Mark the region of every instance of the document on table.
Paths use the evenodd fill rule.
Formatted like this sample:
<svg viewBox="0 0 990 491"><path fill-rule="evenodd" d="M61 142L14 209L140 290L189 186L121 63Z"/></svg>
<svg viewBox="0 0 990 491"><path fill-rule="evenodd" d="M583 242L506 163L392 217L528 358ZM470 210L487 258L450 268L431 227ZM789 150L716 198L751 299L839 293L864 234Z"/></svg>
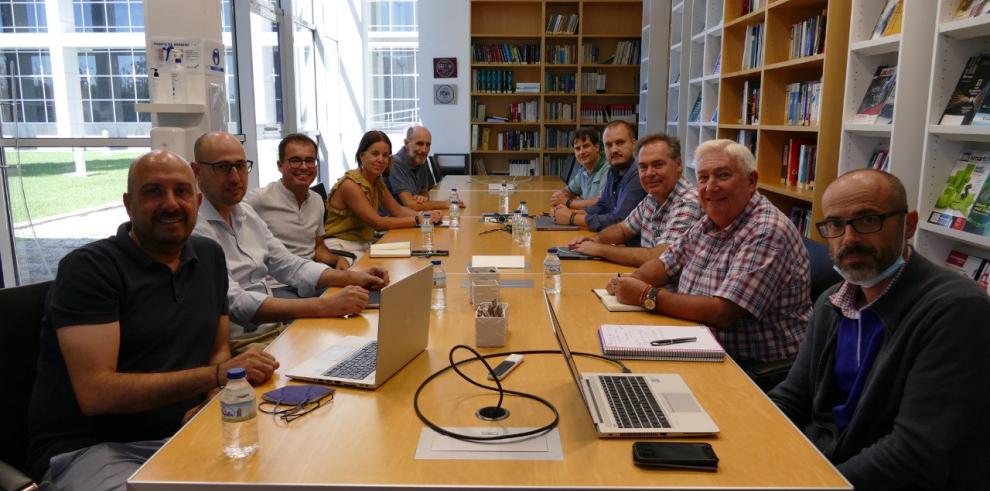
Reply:
<svg viewBox="0 0 990 491"><path fill-rule="evenodd" d="M472 267L495 267L501 269L521 269L525 268L525 257L521 255L497 256L489 256L477 255L472 257Z"/></svg>
<svg viewBox="0 0 990 491"><path fill-rule="evenodd" d="M547 433L527 438L485 442L469 442L442 435L429 428L423 427L414 457L418 460L564 460L559 431L556 427ZM461 427L444 429L461 434L479 436L494 436L507 433L518 433L532 428Z"/></svg>
<svg viewBox="0 0 990 491"><path fill-rule="evenodd" d="M370 256L374 258L405 257L410 257L411 253L410 246L410 242L380 243L372 244L370 248Z"/></svg>

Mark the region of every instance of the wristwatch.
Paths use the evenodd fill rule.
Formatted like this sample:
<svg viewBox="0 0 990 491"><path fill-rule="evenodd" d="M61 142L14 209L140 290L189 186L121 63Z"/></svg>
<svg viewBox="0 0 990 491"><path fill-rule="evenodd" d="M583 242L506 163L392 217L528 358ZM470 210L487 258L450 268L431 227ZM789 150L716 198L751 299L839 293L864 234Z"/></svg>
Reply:
<svg viewBox="0 0 990 491"><path fill-rule="evenodd" d="M661 288L655 287L651 287L648 291L641 305L646 309L650 311L654 311L656 307L657 303L656 299Z"/></svg>
<svg viewBox="0 0 990 491"><path fill-rule="evenodd" d="M576 212L574 212L572 211L569 216L568 221L568 225L575 225L575 218Z"/></svg>
<svg viewBox="0 0 990 491"><path fill-rule="evenodd" d="M570 207L570 206L574 198L567 198L565 202L565 207L571 208Z"/></svg>

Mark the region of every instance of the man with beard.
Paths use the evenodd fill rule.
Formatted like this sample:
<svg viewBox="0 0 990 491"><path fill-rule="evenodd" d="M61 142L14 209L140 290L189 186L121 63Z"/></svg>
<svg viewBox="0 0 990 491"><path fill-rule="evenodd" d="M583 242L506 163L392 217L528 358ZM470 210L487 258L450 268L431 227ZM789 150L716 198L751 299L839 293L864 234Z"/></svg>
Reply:
<svg viewBox="0 0 990 491"><path fill-rule="evenodd" d="M662 134L653 134L638 140L636 147L638 173L641 186L648 194L625 220L610 226L594 237L580 237L569 243L569 248L588 255L598 256L615 263L637 267L660 254L664 249L687 231L702 215L696 190L683 176L679 139ZM623 245L639 236L639 247L627 247Z"/></svg>
<svg viewBox="0 0 990 491"><path fill-rule="evenodd" d="M413 126L407 129L403 147L393 156L386 182L391 193L398 203L416 211L437 210L445 210L449 208L449 203L445 201L431 201L429 196L430 184L430 172L427 165L432 142L432 136L428 129L422 126ZM463 208L466 204L462 201L458 204Z"/></svg>
<svg viewBox="0 0 990 491"><path fill-rule="evenodd" d="M244 199L266 223L272 233L293 254L340 269L346 269L349 264L347 260L331 252L323 242L324 206L321 196L309 188L317 177L317 143L305 134L295 133L287 136L279 143L277 167L282 177L262 188L254 189L247 193Z"/></svg>
<svg viewBox="0 0 990 491"><path fill-rule="evenodd" d="M986 351L990 343L990 298L973 281L929 261L907 245L917 227L918 213L908 210L905 188L894 175L874 170L857 170L841 176L826 189L822 201L824 219L815 226L828 241L831 258L845 281L822 294L815 304L807 336L785 381L769 392L772 399L857 489L889 490L924 489L986 489L990 467L986 444L990 437L990 358Z"/></svg>
<svg viewBox="0 0 990 491"><path fill-rule="evenodd" d="M577 225L597 232L626 218L646 195L639 182L638 171L634 163L633 153L635 142L635 130L630 123L620 120L614 120L606 126L603 137L610 166L606 182L596 203L581 210L573 210L564 204L556 205L552 211L555 223Z"/></svg>
<svg viewBox="0 0 990 491"><path fill-rule="evenodd" d="M215 242L190 235L197 221L197 211L201 198L188 162L168 151L158 150L139 157L130 168L123 201L131 221L120 225L116 236L93 242L66 255L59 264L58 274L50 290L42 332L37 375L30 404L29 469L35 479L55 489L124 489L126 479L225 383L227 368L244 367L251 383L264 383L280 365L270 354L250 350L231 359L228 344L227 274L222 250Z"/></svg>
<svg viewBox="0 0 990 491"><path fill-rule="evenodd" d="M199 210L199 218L193 233L215 240L223 248L230 277L228 295L230 307L232 348L236 351L254 343L266 343L279 332L281 322L303 317L331 317L357 313L367 307L368 289L378 289L388 284L388 273L383 269L374 266L365 271L348 270L342 271L294 255L272 234L265 223L252 208L241 204L252 162L246 159L245 151L239 141L227 132L212 132L199 137L194 146L195 159L192 166L205 199ZM274 298L268 276L296 289L300 298ZM318 290L330 286L344 286L342 290L331 295L314 296Z"/></svg>

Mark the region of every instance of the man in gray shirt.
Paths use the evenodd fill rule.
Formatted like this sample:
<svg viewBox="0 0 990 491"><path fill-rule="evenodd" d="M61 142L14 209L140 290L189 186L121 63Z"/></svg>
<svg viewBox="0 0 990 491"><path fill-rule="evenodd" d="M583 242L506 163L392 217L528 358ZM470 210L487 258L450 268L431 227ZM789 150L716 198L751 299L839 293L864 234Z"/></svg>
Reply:
<svg viewBox="0 0 990 491"><path fill-rule="evenodd" d="M390 190L396 200L402 205L417 211L436 210L446 210L450 204L446 201L436 201L430 200L429 191L431 186L430 173L427 164L432 142L432 136L428 129L422 126L412 126L407 131L403 146L392 158L387 181ZM464 202L460 201L460 207L465 207Z"/></svg>
<svg viewBox="0 0 990 491"><path fill-rule="evenodd" d="M579 210L595 204L604 186L610 167L604 154L601 150L599 135L597 129L585 127L578 129L572 141L575 160L575 165L565 188L554 192L551 196L551 206L563 205L570 209Z"/></svg>

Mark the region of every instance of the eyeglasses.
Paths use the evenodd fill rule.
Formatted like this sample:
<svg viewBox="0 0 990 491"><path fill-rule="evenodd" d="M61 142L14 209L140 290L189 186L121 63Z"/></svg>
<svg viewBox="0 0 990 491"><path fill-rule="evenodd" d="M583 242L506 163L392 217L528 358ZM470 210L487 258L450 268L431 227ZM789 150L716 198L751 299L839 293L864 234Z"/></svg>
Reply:
<svg viewBox="0 0 990 491"><path fill-rule="evenodd" d="M299 168L304 165L308 167L316 167L318 162L317 158L313 157L305 158L293 157L286 160L290 168Z"/></svg>
<svg viewBox="0 0 990 491"><path fill-rule="evenodd" d="M204 162L198 162L199 165L205 165L211 167L216 175L228 175L232 170L236 170L238 173L245 174L250 173L254 163L250 160L241 160L243 161L231 162L222 161L210 163Z"/></svg>
<svg viewBox="0 0 990 491"><path fill-rule="evenodd" d="M860 234L869 234L878 232L882 230L884 221L889 217L907 213L907 210L898 210L880 214L868 214L848 219L830 219L819 222L815 224L818 231L824 238L836 238L845 234L847 224L852 226L855 231Z"/></svg>

